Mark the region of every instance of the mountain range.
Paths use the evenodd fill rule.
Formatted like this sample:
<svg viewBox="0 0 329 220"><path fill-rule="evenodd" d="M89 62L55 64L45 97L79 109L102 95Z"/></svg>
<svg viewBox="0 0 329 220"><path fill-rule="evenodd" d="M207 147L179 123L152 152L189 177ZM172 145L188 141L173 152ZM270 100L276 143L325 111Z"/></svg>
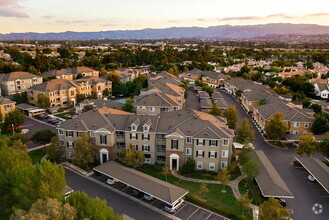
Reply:
<svg viewBox="0 0 329 220"><path fill-rule="evenodd" d="M211 39L239 39L254 38L272 35L277 35L288 34L292 35L296 34L301 35L329 34L329 26L322 26L314 24L301 24L279 23L272 23L274 24L254 25L242 25L236 26L226 25L206 27L174 27L162 29L123 30L88 32L75 32L71 31L55 33L37 33L33 32L23 33L18 33L0 34L0 40L22 40L27 38L30 40L66 40L70 41L75 40L85 40L108 39L161 39L184 38Z"/></svg>

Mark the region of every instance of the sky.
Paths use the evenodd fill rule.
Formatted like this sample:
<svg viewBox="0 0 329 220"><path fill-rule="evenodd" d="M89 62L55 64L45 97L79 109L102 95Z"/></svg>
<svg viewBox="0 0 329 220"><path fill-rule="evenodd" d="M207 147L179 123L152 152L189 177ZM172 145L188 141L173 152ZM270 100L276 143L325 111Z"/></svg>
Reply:
<svg viewBox="0 0 329 220"><path fill-rule="evenodd" d="M123 30L137 30L147 28L192 27L192 26L205 27L220 25L248 25L272 23L303 23L325 25L329 25L329 0L217 0L167 0L163 1L157 0L0 0L0 33L25 32L39 32L90 31Z"/></svg>

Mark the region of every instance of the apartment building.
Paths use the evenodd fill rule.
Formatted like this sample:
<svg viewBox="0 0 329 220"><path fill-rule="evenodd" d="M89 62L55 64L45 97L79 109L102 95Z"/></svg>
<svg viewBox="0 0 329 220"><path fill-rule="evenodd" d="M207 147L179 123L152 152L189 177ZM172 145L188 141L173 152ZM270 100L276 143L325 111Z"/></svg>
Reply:
<svg viewBox="0 0 329 220"><path fill-rule="evenodd" d="M111 94L112 88L112 82L95 77L88 77L76 80L54 79L32 87L28 89L28 99L29 103L37 105L37 97L39 93L43 93L50 98L50 107L58 106L65 107L69 99L75 106L76 102L76 95L83 94L87 96L93 95L99 97L97 98L102 98L104 89L108 89Z"/></svg>
<svg viewBox="0 0 329 220"><path fill-rule="evenodd" d="M193 84L194 84L196 80L201 80L201 76L203 72L201 70L197 69L193 69L193 70L185 72L184 71L181 75L180 73L180 78L183 78L181 79L186 80Z"/></svg>
<svg viewBox="0 0 329 220"><path fill-rule="evenodd" d="M35 75L27 72L13 72L5 74L0 74L0 84L3 96L4 95L11 95L27 91L27 89L35 85L41 84L43 82L43 78L40 76Z"/></svg>
<svg viewBox="0 0 329 220"><path fill-rule="evenodd" d="M232 151L232 144L234 132L227 127L225 119L190 109L184 109L160 114L156 116L146 115L116 114L109 114L96 108L82 114L74 119L67 121L58 127L58 136L61 145L65 150L65 155L67 159L73 159L74 146L74 142L83 132L89 134L94 139L94 147L97 152L95 156L100 159L101 163L118 158L121 150L133 144L139 152L143 152L145 158L144 163L155 164L153 163L167 164L171 170L178 170L185 162L187 158L192 157L196 162L196 168L200 170L210 170L217 171L229 165Z"/></svg>
<svg viewBox="0 0 329 220"><path fill-rule="evenodd" d="M203 83L205 83L209 86L215 88L219 87L224 85L225 80L227 80L229 76L227 75L222 74L224 73L220 73L209 71L203 71L201 79Z"/></svg>
<svg viewBox="0 0 329 220"><path fill-rule="evenodd" d="M6 114L7 114L11 111L15 109L15 104L17 103L6 98L0 96L0 122L3 122L5 118Z"/></svg>
<svg viewBox="0 0 329 220"><path fill-rule="evenodd" d="M88 67L77 67L73 68L69 68L58 70L53 70L46 72L42 73L42 76L46 78L53 79L51 78L62 79L71 80L76 79L79 74L80 74L81 77L99 77L99 71L92 69Z"/></svg>

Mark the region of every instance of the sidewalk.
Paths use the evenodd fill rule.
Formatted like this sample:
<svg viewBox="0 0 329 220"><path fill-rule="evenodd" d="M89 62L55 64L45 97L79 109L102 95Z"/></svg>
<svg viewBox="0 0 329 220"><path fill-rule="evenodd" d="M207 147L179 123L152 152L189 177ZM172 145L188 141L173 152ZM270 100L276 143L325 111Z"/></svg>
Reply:
<svg viewBox="0 0 329 220"><path fill-rule="evenodd" d="M76 173L80 175L86 177L84 176L89 176L94 172L92 171L88 173L87 171L86 171L68 162L63 162L59 164L58 165L58 166L67 168Z"/></svg>

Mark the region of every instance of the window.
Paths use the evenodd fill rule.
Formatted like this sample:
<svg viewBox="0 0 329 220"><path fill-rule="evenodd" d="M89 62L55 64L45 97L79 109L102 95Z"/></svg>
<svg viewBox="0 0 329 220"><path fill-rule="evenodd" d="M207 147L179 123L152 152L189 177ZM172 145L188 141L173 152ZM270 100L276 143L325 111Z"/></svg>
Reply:
<svg viewBox="0 0 329 220"><path fill-rule="evenodd" d="M136 152L137 150L138 152L139 147L138 149L138 145L135 145Z"/></svg>
<svg viewBox="0 0 329 220"><path fill-rule="evenodd" d="M294 127L299 127L300 125L300 123L298 122L294 122Z"/></svg>
<svg viewBox="0 0 329 220"><path fill-rule="evenodd" d="M142 111L146 111L146 107L144 106L142 106Z"/></svg>
<svg viewBox="0 0 329 220"><path fill-rule="evenodd" d="M197 162L197 169L203 169L203 162Z"/></svg>
<svg viewBox="0 0 329 220"><path fill-rule="evenodd" d="M116 134L116 138L122 140L126 139L125 138L125 133L121 131L117 131Z"/></svg>
<svg viewBox="0 0 329 220"><path fill-rule="evenodd" d="M148 125L144 125L143 127L143 131L146 132L150 131L149 130L149 126Z"/></svg>
<svg viewBox="0 0 329 220"><path fill-rule="evenodd" d="M209 163L209 170L215 170L215 163Z"/></svg>
<svg viewBox="0 0 329 220"><path fill-rule="evenodd" d="M95 133L92 131L89 132L89 133L91 137L95 137Z"/></svg>
<svg viewBox="0 0 329 220"><path fill-rule="evenodd" d="M126 145L125 144L124 142L117 142L116 145L117 145L117 149L120 150L124 149Z"/></svg>
<svg viewBox="0 0 329 220"><path fill-rule="evenodd" d="M165 142L165 135L163 134L157 134L156 137L156 141L159 142Z"/></svg>
<svg viewBox="0 0 329 220"><path fill-rule="evenodd" d="M303 135L307 135L307 133L309 132L305 131L304 130Z"/></svg>
<svg viewBox="0 0 329 220"><path fill-rule="evenodd" d="M155 112L155 107L150 107L150 112Z"/></svg>
<svg viewBox="0 0 329 220"><path fill-rule="evenodd" d="M132 131L136 131L137 130L137 126L136 125L132 125L131 128Z"/></svg>
<svg viewBox="0 0 329 220"><path fill-rule="evenodd" d="M157 156L157 161L162 161L162 162L166 161L166 157L164 156Z"/></svg>
<svg viewBox="0 0 329 220"><path fill-rule="evenodd" d="M73 131L66 131L66 136L69 137L73 137Z"/></svg>
<svg viewBox="0 0 329 220"><path fill-rule="evenodd" d="M210 140L209 142L209 146L213 146L213 147L218 145L218 141L216 140Z"/></svg>
<svg viewBox="0 0 329 220"><path fill-rule="evenodd" d="M199 150L197 151L196 152L196 156L199 157L204 157L204 151L203 150Z"/></svg>
<svg viewBox="0 0 329 220"><path fill-rule="evenodd" d="M105 145L107 144L107 136L105 135L100 135L100 144Z"/></svg>
<svg viewBox="0 0 329 220"><path fill-rule="evenodd" d="M165 153L166 151L166 146L164 145L157 145L156 147L157 153Z"/></svg>
<svg viewBox="0 0 329 220"><path fill-rule="evenodd" d="M178 149L178 140L171 140L171 149Z"/></svg>
<svg viewBox="0 0 329 220"><path fill-rule="evenodd" d="M138 111L140 111L140 107L138 105L137 110Z"/></svg>
<svg viewBox="0 0 329 220"><path fill-rule="evenodd" d="M64 146L65 144L64 140L59 140L60 146Z"/></svg>
<svg viewBox="0 0 329 220"><path fill-rule="evenodd" d="M151 155L149 154L144 154L144 163L151 163Z"/></svg>
<svg viewBox="0 0 329 220"><path fill-rule="evenodd" d="M227 167L227 162L221 162L221 167L222 169Z"/></svg>
<svg viewBox="0 0 329 220"><path fill-rule="evenodd" d="M143 140L150 140L150 135L146 134L143 134Z"/></svg>
<svg viewBox="0 0 329 220"><path fill-rule="evenodd" d="M67 144L68 149L69 148L73 148L74 146L74 142L72 141L68 141Z"/></svg>
<svg viewBox="0 0 329 220"><path fill-rule="evenodd" d="M217 158L217 152L214 151L210 151L208 157L211 158Z"/></svg>
<svg viewBox="0 0 329 220"><path fill-rule="evenodd" d="M304 127L307 128L309 127L309 123L304 123Z"/></svg>
<svg viewBox="0 0 329 220"><path fill-rule="evenodd" d="M186 155L192 155L192 148L186 148Z"/></svg>
<svg viewBox="0 0 329 220"><path fill-rule="evenodd" d="M228 146L229 144L229 140L227 139L223 139L223 146Z"/></svg>
<svg viewBox="0 0 329 220"><path fill-rule="evenodd" d="M60 129L59 130L58 129L59 135L63 135L63 133L64 133L62 129Z"/></svg>
<svg viewBox="0 0 329 220"><path fill-rule="evenodd" d="M69 152L69 159L73 159L74 157L73 158L73 153L71 152Z"/></svg>
<svg viewBox="0 0 329 220"><path fill-rule="evenodd" d="M150 150L150 146L148 145L142 145L142 151L145 152L149 152Z"/></svg>
<svg viewBox="0 0 329 220"><path fill-rule="evenodd" d="M228 158L228 150L222 150L222 157L224 158Z"/></svg>
<svg viewBox="0 0 329 220"><path fill-rule="evenodd" d="M197 145L199 146L203 146L205 144L205 140L201 139L197 139Z"/></svg>
<svg viewBox="0 0 329 220"><path fill-rule="evenodd" d="M192 142L192 137L186 137L186 143L191 144Z"/></svg>
<svg viewBox="0 0 329 220"><path fill-rule="evenodd" d="M137 134L135 133L131 133L130 135L130 139L135 140L137 139Z"/></svg>
<svg viewBox="0 0 329 220"><path fill-rule="evenodd" d="M294 130L293 133L294 134L298 135L299 133L299 131L298 130Z"/></svg>

